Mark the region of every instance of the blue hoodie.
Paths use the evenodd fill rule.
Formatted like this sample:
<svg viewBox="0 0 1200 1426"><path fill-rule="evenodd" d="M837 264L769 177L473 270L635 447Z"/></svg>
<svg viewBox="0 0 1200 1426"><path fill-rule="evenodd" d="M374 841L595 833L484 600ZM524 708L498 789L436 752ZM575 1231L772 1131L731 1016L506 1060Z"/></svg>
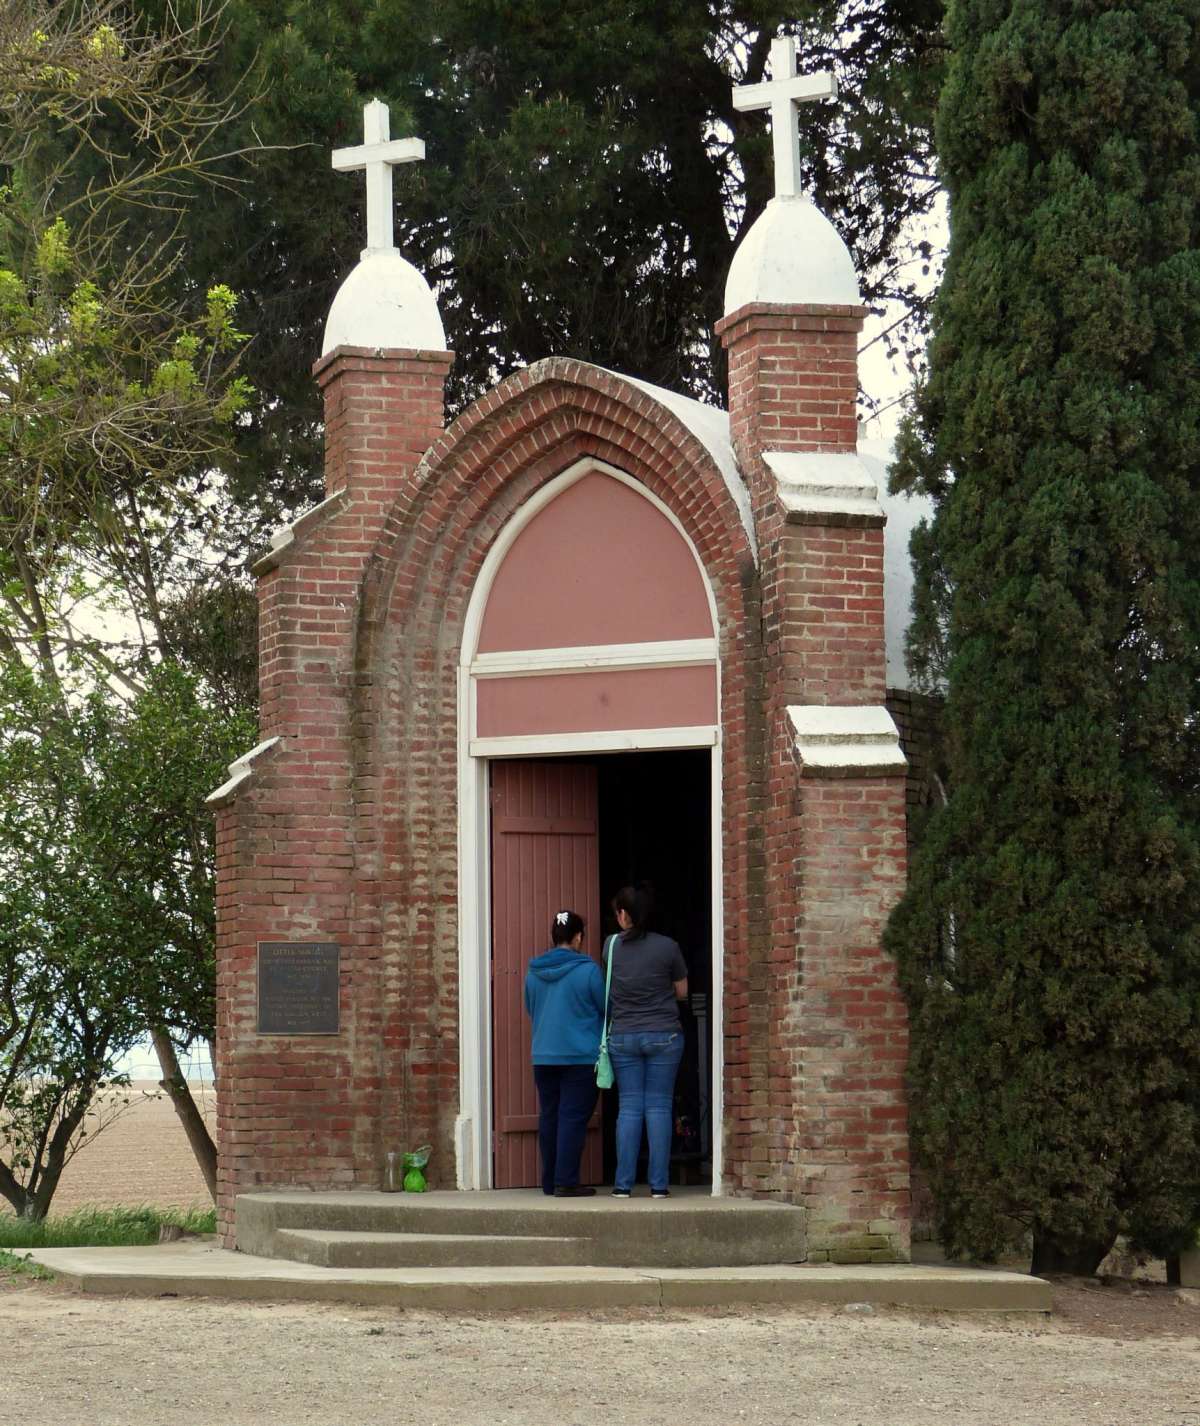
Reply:
<svg viewBox="0 0 1200 1426"><path fill-rule="evenodd" d="M587 954L560 946L536 956L529 964L525 980L524 995L526 1008L533 1020L532 1061L534 1065L571 1065L594 1064L598 1055L604 1009L605 989L604 975L597 964Z"/></svg>

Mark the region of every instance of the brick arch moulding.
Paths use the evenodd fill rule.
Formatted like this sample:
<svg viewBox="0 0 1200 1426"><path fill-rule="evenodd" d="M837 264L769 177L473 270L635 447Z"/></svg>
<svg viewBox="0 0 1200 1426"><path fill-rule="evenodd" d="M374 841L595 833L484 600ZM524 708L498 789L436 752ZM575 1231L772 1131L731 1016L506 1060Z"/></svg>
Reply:
<svg viewBox="0 0 1200 1426"><path fill-rule="evenodd" d="M472 997L462 956L477 929L465 924L487 869L466 863L482 854L464 833L478 788L461 767L460 713L481 681L505 685L504 659L539 646L521 631L522 650L501 647L519 633L500 605L483 604L476 630L467 627L472 595L508 529L527 529L531 543L553 531L555 496L605 506L609 518L635 500L651 513L639 522L639 537L654 542L683 568L690 559L691 595L637 626L602 634L615 645L651 642L684 701L708 698L709 743L717 739L724 827L747 827L764 745L757 570L746 492L732 459L724 415L674 397L675 411L652 390L574 360L553 359L511 377L469 409L433 444L394 501L365 573L357 624L353 683L357 800L364 814L358 865L377 885L382 949L380 1077L384 1138L405 1134L443 1144L461 1187L485 1186L483 1135L463 1107L487 1098L478 1083L467 1084L467 1062L483 1063L487 1025ZM725 938L727 974L738 976L747 953L745 906L755 873L754 832L724 837L720 891L731 924ZM546 626L539 651L552 665L566 647ZM581 548L575 562L600 570L606 555ZM526 512L539 500L550 524L540 533ZM428 1006L417 1022L399 1008L415 996ZM560 667L542 673L575 681L584 668ZM475 746L474 773L499 748ZM464 666L482 660L489 679L479 680ZM630 655L632 681L651 672Z"/></svg>

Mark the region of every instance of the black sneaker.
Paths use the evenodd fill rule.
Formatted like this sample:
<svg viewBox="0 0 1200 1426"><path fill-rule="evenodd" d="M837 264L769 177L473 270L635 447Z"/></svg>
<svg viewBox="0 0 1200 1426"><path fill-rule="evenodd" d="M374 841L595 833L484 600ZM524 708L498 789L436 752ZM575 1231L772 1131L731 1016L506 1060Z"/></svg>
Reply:
<svg viewBox="0 0 1200 1426"><path fill-rule="evenodd" d="M652 1199L668 1199L671 1195L669 1189L663 1189L661 1190L652 1190L650 1195Z"/></svg>
<svg viewBox="0 0 1200 1426"><path fill-rule="evenodd" d="M615 1188L611 1191L611 1195L615 1198L628 1199L632 1196L631 1190Z"/></svg>
<svg viewBox="0 0 1200 1426"><path fill-rule="evenodd" d="M561 1185L554 1189L554 1197L570 1197L568 1198L595 1196L596 1190L593 1186Z"/></svg>

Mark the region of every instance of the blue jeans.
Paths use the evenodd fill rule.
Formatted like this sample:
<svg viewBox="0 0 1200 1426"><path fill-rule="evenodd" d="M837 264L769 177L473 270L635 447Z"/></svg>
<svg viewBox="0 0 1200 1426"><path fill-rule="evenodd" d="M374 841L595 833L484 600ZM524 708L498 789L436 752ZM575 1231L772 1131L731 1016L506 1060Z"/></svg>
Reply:
<svg viewBox="0 0 1200 1426"><path fill-rule="evenodd" d="M579 1065L534 1065L534 1074L539 1103L539 1141L542 1165L542 1187L545 1194L553 1194L555 1187L574 1187L579 1185L581 1156L585 1143L588 1122L594 1109L598 1092L593 1064Z"/></svg>
<svg viewBox="0 0 1200 1426"><path fill-rule="evenodd" d="M668 1187L670 1151L672 1142L674 1085L684 1046L682 1030L609 1034L608 1044L619 1092L619 1108L616 1129L617 1164L614 1187L630 1191L634 1185L644 1122L649 1148L648 1180L652 1191Z"/></svg>

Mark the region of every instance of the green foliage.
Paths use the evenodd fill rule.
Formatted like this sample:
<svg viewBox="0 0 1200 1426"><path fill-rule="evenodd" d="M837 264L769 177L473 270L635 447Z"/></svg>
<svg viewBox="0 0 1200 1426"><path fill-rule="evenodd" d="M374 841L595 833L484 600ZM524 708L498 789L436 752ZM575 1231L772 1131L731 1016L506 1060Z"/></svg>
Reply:
<svg viewBox="0 0 1200 1426"><path fill-rule="evenodd" d="M145 1205L133 1207L102 1208L86 1207L65 1215L53 1215L38 1221L0 1215L0 1252L18 1249L101 1246L144 1246L158 1242L161 1227L175 1226L190 1234L204 1235L216 1232L215 1209L162 1209Z"/></svg>
<svg viewBox="0 0 1200 1426"><path fill-rule="evenodd" d="M724 388L723 356L712 335L734 246L772 193L769 128L764 116L733 111L731 86L763 78L772 34L798 34L804 68L835 67L844 93L840 103L802 106L806 179L849 241L872 302L893 298L921 307L904 223L927 210L936 190L929 149L930 116L941 62L941 0L810 0L788 7L673 0L580 0L568 6L543 0L368 0L367 4L229 0L225 38L212 72L221 83L244 76L253 99L233 132L276 146L256 160L252 185L203 195L190 236L188 280L203 285L218 277L246 296L243 323L254 338L244 361L259 395L238 433L239 457L228 473L240 503L265 510L315 494L319 475L320 406L309 373L337 285L356 262L363 242L362 184L329 169L328 150L361 141L361 105L374 96L390 103L394 136L413 131L427 140L427 161L396 170L397 242L436 287L454 362L449 395L455 409L521 365L548 355L573 355L719 402ZM156 24L163 0L139 0L139 11Z"/></svg>
<svg viewBox="0 0 1200 1426"><path fill-rule="evenodd" d="M233 374L228 357L245 340L234 324L235 297L226 286L210 288L203 316L191 321L163 311L161 286L166 274L110 277L89 268L73 246L71 228L61 216L42 226L10 188L0 222L0 528L4 541L49 558L69 542L101 548L87 527L136 498L152 503L188 495L198 463L218 461L228 438L227 428L246 406L252 393L245 378ZM31 247L32 265L22 262Z"/></svg>
<svg viewBox="0 0 1200 1426"><path fill-rule="evenodd" d="M158 29L140 25L114 0L16 0L0 9L0 589L0 658L39 661L52 682L64 656L87 658L95 675L127 677L145 647L159 644L159 600L181 577L190 581L205 539L238 523L220 508L220 466L255 394L237 366L246 337L237 324L237 297L219 272L198 284L180 269L184 205L206 181L237 182L228 153L217 144L239 111L201 79L217 50L217 30L208 11L165 13ZM109 647L73 615L88 600L140 621L134 648Z"/></svg>
<svg viewBox="0 0 1200 1426"><path fill-rule="evenodd" d="M64 277L70 270L73 262L68 228L64 219L60 216L47 226L38 237L35 244L35 261L38 272L49 281Z"/></svg>
<svg viewBox="0 0 1200 1426"><path fill-rule="evenodd" d="M226 586L243 593L209 545L218 531L238 558L240 525L225 502L220 466L255 394L237 365L247 336L239 329L237 296L219 271L197 283L181 269L185 211L205 182L237 183L232 161L220 144L238 109L202 76L217 54L216 14L202 7L165 10L157 27L143 25L117 0L15 0L0 8L0 765L15 796L0 816L0 1190L22 1214L44 1215L65 1162L89 1128L92 1101L126 1045L151 1030L177 1103L188 1098L170 1055L213 1029L212 826L202 799L255 736L245 685L226 676L244 655L207 644L180 611L218 605ZM178 668L184 645L207 661L192 678Z"/></svg>
<svg viewBox="0 0 1200 1426"><path fill-rule="evenodd" d="M113 1078L115 1063L150 1025L163 1026L183 1045L214 1034L212 832L202 798L222 778L227 762L253 739L250 720L213 712L197 698L196 680L168 663L149 670L143 692L126 704L102 688L72 699L21 665L0 666L0 782L6 792L0 816L0 1191L20 1214L44 1216L63 1168L77 1148L93 1098Z"/></svg>
<svg viewBox="0 0 1200 1426"><path fill-rule="evenodd" d="M913 542L919 573L912 664L929 679L945 677L949 803L934 816L889 931L911 1010L913 1143L932 1181L948 1246L985 1257L1032 1232L1036 1265L1093 1265L1120 1230L1163 1244L1189 1232L1200 1206L1200 411L1196 352L1200 350L1200 5L1192 0L1128 0L1118 8L1052 3L1001 10L984 0L957 0L948 17L954 52L939 110L938 142L953 218L946 276L935 310L929 377L903 444L896 482L933 495L937 517Z"/></svg>
<svg viewBox="0 0 1200 1426"><path fill-rule="evenodd" d="M229 715L252 713L258 706L258 605L256 593L248 581L229 579L198 584L165 601L162 607L162 628L165 644L189 671L200 680L203 697Z"/></svg>
<svg viewBox="0 0 1200 1426"><path fill-rule="evenodd" d="M22 1257L4 1250L0 1250L0 1282L6 1277L27 1277L40 1281L54 1281L56 1275L50 1270L32 1261L28 1256Z"/></svg>

